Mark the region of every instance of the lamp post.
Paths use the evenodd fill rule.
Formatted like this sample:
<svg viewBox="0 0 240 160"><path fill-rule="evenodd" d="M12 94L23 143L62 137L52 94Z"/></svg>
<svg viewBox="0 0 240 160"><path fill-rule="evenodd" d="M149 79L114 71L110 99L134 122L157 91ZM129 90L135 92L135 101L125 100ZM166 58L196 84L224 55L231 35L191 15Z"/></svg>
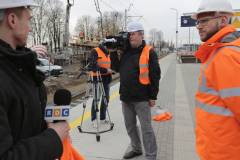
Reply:
<svg viewBox="0 0 240 160"><path fill-rule="evenodd" d="M175 11L176 13L176 53L178 56L178 10L175 8L170 8L170 9Z"/></svg>

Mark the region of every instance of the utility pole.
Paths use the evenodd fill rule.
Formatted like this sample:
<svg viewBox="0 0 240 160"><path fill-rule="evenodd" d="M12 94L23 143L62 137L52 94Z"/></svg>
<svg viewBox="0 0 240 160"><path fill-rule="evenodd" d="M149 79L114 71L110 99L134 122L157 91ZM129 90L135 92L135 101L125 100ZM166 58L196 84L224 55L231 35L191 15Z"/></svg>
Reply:
<svg viewBox="0 0 240 160"><path fill-rule="evenodd" d="M124 20L125 20L124 23L125 21L124 26L124 31L128 30L126 29L127 27L127 9L125 9L125 10L124 14L125 12L124 17L125 17Z"/></svg>
<svg viewBox="0 0 240 160"><path fill-rule="evenodd" d="M129 7L127 8L129 9L125 9L124 14L125 12L124 17L125 17L124 19L125 21L124 28L125 32L127 29L127 25L128 13L133 5L133 3L130 3Z"/></svg>
<svg viewBox="0 0 240 160"><path fill-rule="evenodd" d="M69 26L70 12L71 7L74 5L74 0L72 0L72 3L70 3L70 0L67 0L66 12L65 25L65 30L63 42L63 48L64 48L68 47L69 43Z"/></svg>
<svg viewBox="0 0 240 160"><path fill-rule="evenodd" d="M103 30L103 22L102 13L100 9L99 2L98 0L94 0L95 5L97 13L98 12L100 16L100 24L101 30L101 34L102 38L101 36L102 39L104 37Z"/></svg>

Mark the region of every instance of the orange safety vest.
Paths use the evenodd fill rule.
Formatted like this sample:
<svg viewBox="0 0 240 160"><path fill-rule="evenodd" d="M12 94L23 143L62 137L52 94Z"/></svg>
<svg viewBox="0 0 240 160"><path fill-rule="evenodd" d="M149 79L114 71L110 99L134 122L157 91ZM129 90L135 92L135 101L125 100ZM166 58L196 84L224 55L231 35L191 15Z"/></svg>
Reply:
<svg viewBox="0 0 240 160"><path fill-rule="evenodd" d="M85 158L74 148L69 139L65 139L62 143L63 143L63 152L61 157L60 160L85 160Z"/></svg>
<svg viewBox="0 0 240 160"><path fill-rule="evenodd" d="M110 55L105 56L107 55L98 47L96 48L95 49L98 55L97 63L99 67L103 68L110 69L111 65ZM96 76L97 76L97 73L93 72L91 72L91 75ZM105 74L102 73L101 75L109 75L109 73L105 73Z"/></svg>
<svg viewBox="0 0 240 160"><path fill-rule="evenodd" d="M148 45L145 45L145 46L142 51L139 62L139 68L140 72L139 75L139 82L144 85L146 85L150 84L149 73L149 57L150 51L152 47Z"/></svg>
<svg viewBox="0 0 240 160"><path fill-rule="evenodd" d="M200 69L199 86L196 96L196 148L201 160L240 160L240 38L230 43L223 43L219 42L223 37L235 31L235 28L229 25L222 29L201 46L195 55L203 62Z"/></svg>

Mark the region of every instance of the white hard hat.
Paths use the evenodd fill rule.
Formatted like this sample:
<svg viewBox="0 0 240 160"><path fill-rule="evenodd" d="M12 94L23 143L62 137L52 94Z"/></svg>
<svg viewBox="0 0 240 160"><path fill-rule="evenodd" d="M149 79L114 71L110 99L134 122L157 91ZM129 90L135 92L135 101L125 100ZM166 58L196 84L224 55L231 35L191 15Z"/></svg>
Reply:
<svg viewBox="0 0 240 160"><path fill-rule="evenodd" d="M202 0L202 2L201 2L199 7L196 13L192 15L193 20L194 19L197 19L198 15L202 13L209 12L222 12L230 14L228 15L233 15L234 12L233 11L231 3L227 0Z"/></svg>
<svg viewBox="0 0 240 160"><path fill-rule="evenodd" d="M32 0L1 0L0 5L0 9L6 9L10 8L23 7L27 6L32 7L37 7L38 5Z"/></svg>
<svg viewBox="0 0 240 160"><path fill-rule="evenodd" d="M144 31L144 29L141 23L134 21L129 23L128 22L127 28L127 32Z"/></svg>

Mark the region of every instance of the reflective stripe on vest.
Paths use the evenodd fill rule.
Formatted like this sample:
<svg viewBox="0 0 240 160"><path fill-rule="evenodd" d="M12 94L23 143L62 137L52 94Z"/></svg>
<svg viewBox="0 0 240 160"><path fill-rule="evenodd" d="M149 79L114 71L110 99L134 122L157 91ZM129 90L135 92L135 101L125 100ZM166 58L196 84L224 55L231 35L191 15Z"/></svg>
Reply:
<svg viewBox="0 0 240 160"><path fill-rule="evenodd" d="M196 106L200 107L202 109L207 112L212 114L216 114L224 116L233 116L233 113L228 109L221 107L213 105L209 105L204 103L202 103L198 101L194 102L196 103Z"/></svg>
<svg viewBox="0 0 240 160"><path fill-rule="evenodd" d="M221 97L224 98L235 96L240 96L240 88L227 88L229 89L224 89L219 91Z"/></svg>
<svg viewBox="0 0 240 160"><path fill-rule="evenodd" d="M139 82L144 85L146 85L150 84L149 73L149 57L150 51L152 47L148 45L145 45L145 46L142 51L139 62L139 72L140 70L139 77Z"/></svg>
<svg viewBox="0 0 240 160"><path fill-rule="evenodd" d="M224 89L219 91L221 98L224 98L236 96L240 96L240 88L239 87L237 88L232 88ZM240 47L234 46L227 46L227 48L230 48L236 50L240 52Z"/></svg>
<svg viewBox="0 0 240 160"><path fill-rule="evenodd" d="M220 49L225 48L231 48L240 51L240 48L236 46L225 46L218 48L211 56L205 65L203 66L202 71L201 83L199 87L199 92L201 92L203 94L208 94L224 98L235 96L240 96L240 87L234 88L223 89L218 91L212 88L207 87L206 77L204 73L205 71L205 70L209 64L214 58L217 54ZM202 109L207 112L224 116L233 116L233 113L228 109L221 106L211 105L206 103L200 102L197 99L196 101L196 106L200 107Z"/></svg>
<svg viewBox="0 0 240 160"><path fill-rule="evenodd" d="M99 67L103 68L110 69L111 65L110 55L107 55L98 47L96 48L95 49L98 55L97 63ZM93 76L97 76L96 73L93 73ZM108 73L106 74L100 74L103 75L109 75Z"/></svg>

